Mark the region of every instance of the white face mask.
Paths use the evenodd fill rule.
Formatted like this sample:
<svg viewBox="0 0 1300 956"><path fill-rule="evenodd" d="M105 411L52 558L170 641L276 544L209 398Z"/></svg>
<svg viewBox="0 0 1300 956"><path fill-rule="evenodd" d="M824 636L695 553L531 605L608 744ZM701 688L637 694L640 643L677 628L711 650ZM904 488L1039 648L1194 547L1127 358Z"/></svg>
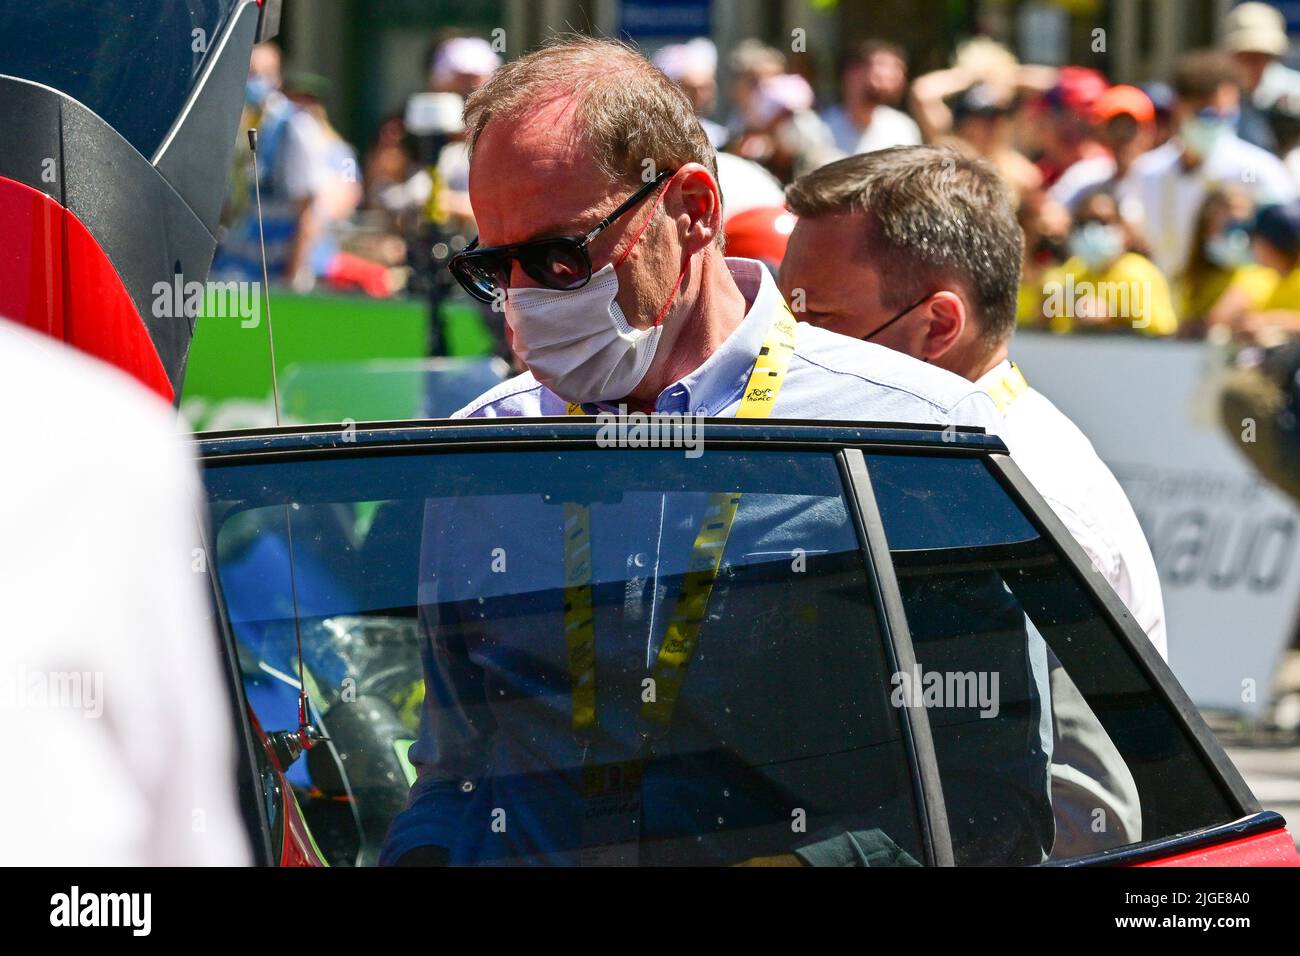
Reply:
<svg viewBox="0 0 1300 956"><path fill-rule="evenodd" d="M1195 156L1202 158L1209 157L1220 142L1231 134L1235 127L1235 121L1228 119L1213 119L1194 117L1183 122L1179 131L1182 142Z"/></svg>
<svg viewBox="0 0 1300 956"><path fill-rule="evenodd" d="M648 329L635 329L629 324L615 300L620 288L612 262L594 273L588 283L578 290L566 291L541 288L510 288L505 305L505 316L514 335L513 348L536 379L568 402L604 401L626 397L641 383L653 360L663 330L661 322Z"/></svg>

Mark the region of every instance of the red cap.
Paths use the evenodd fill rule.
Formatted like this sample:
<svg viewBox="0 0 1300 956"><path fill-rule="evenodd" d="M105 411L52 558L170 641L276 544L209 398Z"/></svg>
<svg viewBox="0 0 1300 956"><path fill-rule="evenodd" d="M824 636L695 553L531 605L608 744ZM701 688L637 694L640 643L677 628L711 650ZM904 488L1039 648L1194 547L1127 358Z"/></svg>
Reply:
<svg viewBox="0 0 1300 956"><path fill-rule="evenodd" d="M1074 66L1068 66L1058 70L1056 85L1045 94L1046 105L1064 109L1085 116L1090 115L1095 105L1107 89L1107 82L1101 74L1093 69Z"/></svg>
<svg viewBox="0 0 1300 956"><path fill-rule="evenodd" d="M1105 91L1093 106L1093 120L1099 124L1104 123L1118 115L1130 114L1139 124L1148 125L1155 122L1155 108L1150 98L1141 90L1134 86L1118 85Z"/></svg>
<svg viewBox="0 0 1300 956"><path fill-rule="evenodd" d="M792 213L782 207L756 207L738 213L728 219L724 228L726 254L731 256L761 260L778 267L783 258L796 218Z"/></svg>

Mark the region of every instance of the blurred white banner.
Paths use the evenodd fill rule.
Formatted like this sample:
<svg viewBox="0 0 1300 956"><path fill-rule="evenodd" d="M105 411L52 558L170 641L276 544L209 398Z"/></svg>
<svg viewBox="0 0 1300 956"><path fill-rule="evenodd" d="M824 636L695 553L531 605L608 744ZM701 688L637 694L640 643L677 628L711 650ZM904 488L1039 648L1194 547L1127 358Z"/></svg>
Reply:
<svg viewBox="0 0 1300 956"><path fill-rule="evenodd" d="M1125 488L1145 530L1160 572L1168 624L1170 665L1198 706L1229 709L1255 716L1268 702L1272 675L1294 627L1300 602L1300 509L1259 476L1210 413L1207 390L1214 387L1204 344L1111 337L1071 337L1019 332L1010 351L1029 381L1078 424Z"/></svg>

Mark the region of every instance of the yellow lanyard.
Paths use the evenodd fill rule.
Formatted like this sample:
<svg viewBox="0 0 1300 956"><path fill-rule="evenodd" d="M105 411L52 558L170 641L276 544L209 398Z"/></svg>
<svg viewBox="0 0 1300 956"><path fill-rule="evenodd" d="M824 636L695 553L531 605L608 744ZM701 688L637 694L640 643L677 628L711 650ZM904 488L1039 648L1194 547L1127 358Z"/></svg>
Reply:
<svg viewBox="0 0 1300 956"><path fill-rule="evenodd" d="M666 729L669 725L707 612L707 607L741 497L740 492L712 493L695 540L683 581L652 671L653 697L642 705L642 718ZM595 645L590 527L590 508L583 503L564 504L564 624L572 700L572 727L581 740L596 723ZM782 386L795 345L796 321L785 303L774 320L758 354L735 417L740 418L768 418ZM568 403L568 415L585 415L580 404Z"/></svg>
<svg viewBox="0 0 1300 956"><path fill-rule="evenodd" d="M986 393L991 397L1000 412L1004 413L1029 387L1028 383L1016 364L1012 362L1007 372L995 382L985 388Z"/></svg>

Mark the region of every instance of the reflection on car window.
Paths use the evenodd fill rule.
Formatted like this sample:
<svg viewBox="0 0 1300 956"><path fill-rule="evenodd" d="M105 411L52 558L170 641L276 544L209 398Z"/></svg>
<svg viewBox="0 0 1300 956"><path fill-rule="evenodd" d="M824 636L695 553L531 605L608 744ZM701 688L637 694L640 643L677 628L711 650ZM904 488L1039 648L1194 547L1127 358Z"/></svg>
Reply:
<svg viewBox="0 0 1300 956"><path fill-rule="evenodd" d="M318 844L333 863L389 861L430 851L452 863L914 865L923 859L909 769L866 574L833 454L713 451L694 460L677 453L607 449L354 458L276 464L212 467L207 474L218 531L218 572L251 704L266 730L296 725L296 662L283 503L289 502L306 679L331 747L317 747L288 771Z"/></svg>
<svg viewBox="0 0 1300 956"><path fill-rule="evenodd" d="M115 0L103 3L88 3L83 0L41 0L37 3L8 5L0 38L0 73L51 86L82 103L107 122L145 157L151 157L181 110L199 74L205 58L237 0Z"/></svg>
<svg viewBox="0 0 1300 956"><path fill-rule="evenodd" d="M1029 863L1065 859L1226 822L1236 814L1163 699L1053 544L1040 535L980 458L873 455L868 465L895 565L920 669L942 687L929 711L958 864ZM998 688L988 706L979 691Z"/></svg>

